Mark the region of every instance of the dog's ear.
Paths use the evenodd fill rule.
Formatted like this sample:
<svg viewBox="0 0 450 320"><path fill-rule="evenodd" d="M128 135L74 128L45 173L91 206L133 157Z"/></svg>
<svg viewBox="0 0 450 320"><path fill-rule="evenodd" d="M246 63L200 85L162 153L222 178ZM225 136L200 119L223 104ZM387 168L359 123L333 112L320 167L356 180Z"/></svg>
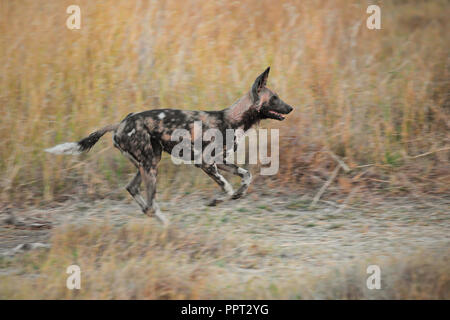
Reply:
<svg viewBox="0 0 450 320"><path fill-rule="evenodd" d="M262 89L266 86L269 73L270 69L270 67L268 67L264 72L257 77L252 87L251 92L252 98L254 102L257 102L259 99L259 94Z"/></svg>

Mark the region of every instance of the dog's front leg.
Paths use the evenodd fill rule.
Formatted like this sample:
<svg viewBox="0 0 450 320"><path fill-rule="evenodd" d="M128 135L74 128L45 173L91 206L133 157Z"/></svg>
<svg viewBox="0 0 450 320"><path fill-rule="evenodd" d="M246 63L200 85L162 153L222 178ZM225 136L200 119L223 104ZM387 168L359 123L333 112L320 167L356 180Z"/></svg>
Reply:
<svg viewBox="0 0 450 320"><path fill-rule="evenodd" d="M208 203L208 206L214 206L219 203L223 201L229 197L233 195L234 191L233 192L233 188L229 182L219 173L217 169L217 165L215 164L207 165L209 164L201 164L203 165L198 165L201 169L217 183L222 189L224 194L220 195L212 200Z"/></svg>
<svg viewBox="0 0 450 320"><path fill-rule="evenodd" d="M252 176L250 172L247 170L243 168L237 166L233 164L217 164L218 168L236 175L240 176L242 180L241 185L238 190L231 195L232 200L233 199L238 199L245 195L250 184L252 180Z"/></svg>

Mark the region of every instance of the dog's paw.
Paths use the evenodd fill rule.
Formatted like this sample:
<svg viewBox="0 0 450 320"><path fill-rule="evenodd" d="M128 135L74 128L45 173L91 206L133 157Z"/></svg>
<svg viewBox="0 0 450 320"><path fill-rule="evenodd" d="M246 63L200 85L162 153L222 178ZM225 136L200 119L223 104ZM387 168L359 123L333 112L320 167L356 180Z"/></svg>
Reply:
<svg viewBox="0 0 450 320"><path fill-rule="evenodd" d="M220 196L209 201L206 205L209 207L214 207L220 203L226 201L224 200L228 199L227 196L223 195L221 196Z"/></svg>
<svg viewBox="0 0 450 320"><path fill-rule="evenodd" d="M242 197L246 194L245 190L237 190L231 197L232 200L236 200L241 198Z"/></svg>
<svg viewBox="0 0 450 320"><path fill-rule="evenodd" d="M163 226L166 227L170 224L169 220L161 211L156 203L154 203L152 207L148 208L144 211L144 214L148 216L149 217L156 217Z"/></svg>
<svg viewBox="0 0 450 320"><path fill-rule="evenodd" d="M216 206L218 204L224 201L222 200L224 199L218 198L214 198L216 199L213 199L208 202L207 203L206 205L210 207Z"/></svg>

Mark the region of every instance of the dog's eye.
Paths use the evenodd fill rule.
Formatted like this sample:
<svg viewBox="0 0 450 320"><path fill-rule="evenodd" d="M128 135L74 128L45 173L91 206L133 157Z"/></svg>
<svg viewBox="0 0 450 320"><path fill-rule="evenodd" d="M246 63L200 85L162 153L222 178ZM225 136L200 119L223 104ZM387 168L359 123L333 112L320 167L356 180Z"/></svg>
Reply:
<svg viewBox="0 0 450 320"><path fill-rule="evenodd" d="M274 102L278 100L278 97L277 96L273 96L272 98L272 102Z"/></svg>

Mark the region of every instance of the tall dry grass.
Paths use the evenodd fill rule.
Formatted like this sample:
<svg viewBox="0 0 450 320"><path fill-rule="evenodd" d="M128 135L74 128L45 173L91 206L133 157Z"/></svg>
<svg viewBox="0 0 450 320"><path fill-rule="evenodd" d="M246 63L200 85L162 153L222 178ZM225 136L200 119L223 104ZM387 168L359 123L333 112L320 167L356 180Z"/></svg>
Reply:
<svg viewBox="0 0 450 320"><path fill-rule="evenodd" d="M448 191L448 150L415 159L410 157L449 146L449 7L447 1L382 1L382 30L368 30L365 25L367 3L343 1L250 0L245 2L188 0L184 1L76 1L82 13L81 30L74 31L66 28L66 9L73 1L0 1L0 186L3 200L49 200L74 191L90 194L104 194L125 184L132 167L113 147L108 138L102 140L90 154L78 158L46 155L42 150L57 143L78 140L100 126L120 121L129 112L158 108L172 108L215 110L228 106L249 88L255 77L268 65L272 66L269 84L286 101L297 108L284 123L263 123L282 129L281 176L285 181L300 185L307 181L305 172L319 165L314 153L324 147L332 150L353 166L373 163L388 171L415 172L416 177L431 179L437 191ZM174 174L166 157L161 167L162 185L183 185L196 182L196 175L186 170L188 178L182 181Z"/></svg>

